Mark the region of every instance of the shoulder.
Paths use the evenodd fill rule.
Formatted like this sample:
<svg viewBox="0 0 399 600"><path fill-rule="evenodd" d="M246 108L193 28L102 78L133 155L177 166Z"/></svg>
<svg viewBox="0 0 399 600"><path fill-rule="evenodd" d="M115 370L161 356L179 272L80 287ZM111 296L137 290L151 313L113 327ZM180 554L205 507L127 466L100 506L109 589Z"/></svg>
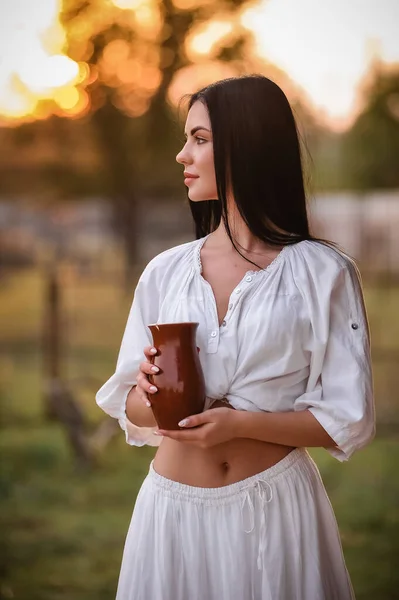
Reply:
<svg viewBox="0 0 399 600"><path fill-rule="evenodd" d="M318 295L328 294L331 289L338 286L342 286L348 289L361 288L361 276L357 265L353 258L352 258L341 249L322 242L310 240L305 240L294 245L292 249L290 262L292 277L298 290L303 293L305 289L309 291L314 290Z"/></svg>
<svg viewBox="0 0 399 600"><path fill-rule="evenodd" d="M156 279L163 278L170 273L176 276L182 275L190 270L194 264L195 258L195 252L201 241L202 240L193 240L170 248L156 255L146 266L140 278L140 281L145 281L149 279Z"/></svg>
<svg viewBox="0 0 399 600"><path fill-rule="evenodd" d="M345 271L359 271L354 260L340 248L322 242L311 240L305 240L293 245L293 261L299 270L322 274L325 278L329 275L336 276Z"/></svg>

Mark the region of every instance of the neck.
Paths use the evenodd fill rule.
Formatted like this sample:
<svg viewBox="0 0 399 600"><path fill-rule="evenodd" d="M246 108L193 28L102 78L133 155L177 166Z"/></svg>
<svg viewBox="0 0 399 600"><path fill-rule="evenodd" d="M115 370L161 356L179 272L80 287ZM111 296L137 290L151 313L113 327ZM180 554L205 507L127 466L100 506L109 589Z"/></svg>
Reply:
<svg viewBox="0 0 399 600"><path fill-rule="evenodd" d="M240 252L244 255L259 254L264 254L271 249L269 246L253 234L248 227L237 210L229 210L228 217L230 231L235 244ZM220 224L211 235L214 244L221 250L230 250L236 252L229 237L223 219Z"/></svg>

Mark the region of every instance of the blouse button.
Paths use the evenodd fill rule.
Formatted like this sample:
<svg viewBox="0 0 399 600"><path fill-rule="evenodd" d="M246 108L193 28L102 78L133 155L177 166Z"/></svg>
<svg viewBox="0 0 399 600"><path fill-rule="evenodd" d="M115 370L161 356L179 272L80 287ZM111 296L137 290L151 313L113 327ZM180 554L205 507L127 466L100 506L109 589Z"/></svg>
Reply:
<svg viewBox="0 0 399 600"><path fill-rule="evenodd" d="M217 332L216 331L212 331L211 333L211 337L213 337L213 338L217 336Z"/></svg>
<svg viewBox="0 0 399 600"><path fill-rule="evenodd" d="M237 288L235 293L238 294L241 292L241 288Z"/></svg>
<svg viewBox="0 0 399 600"><path fill-rule="evenodd" d="M226 326L226 322L224 319L222 322L222 326L225 327Z"/></svg>
<svg viewBox="0 0 399 600"><path fill-rule="evenodd" d="M357 323L352 323L351 325L352 329L357 330L359 326Z"/></svg>
<svg viewBox="0 0 399 600"><path fill-rule="evenodd" d="M252 277L251 276L247 276L245 280L247 282L251 282L252 281Z"/></svg>

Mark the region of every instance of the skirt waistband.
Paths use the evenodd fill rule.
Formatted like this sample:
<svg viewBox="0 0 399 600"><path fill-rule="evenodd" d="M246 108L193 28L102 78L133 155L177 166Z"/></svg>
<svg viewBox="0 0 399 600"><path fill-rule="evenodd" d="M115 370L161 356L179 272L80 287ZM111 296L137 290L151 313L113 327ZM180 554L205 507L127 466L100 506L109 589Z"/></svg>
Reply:
<svg viewBox="0 0 399 600"><path fill-rule="evenodd" d="M208 488L192 486L168 479L155 471L152 460L149 469L148 478L151 483L171 496L185 498L193 502L208 504L220 504L227 503L241 492L245 492L249 489L256 486L260 480L269 485L282 476L287 476L290 471L301 462L308 462L310 458L305 448L296 448L276 464L263 471L252 476L231 484L225 486Z"/></svg>

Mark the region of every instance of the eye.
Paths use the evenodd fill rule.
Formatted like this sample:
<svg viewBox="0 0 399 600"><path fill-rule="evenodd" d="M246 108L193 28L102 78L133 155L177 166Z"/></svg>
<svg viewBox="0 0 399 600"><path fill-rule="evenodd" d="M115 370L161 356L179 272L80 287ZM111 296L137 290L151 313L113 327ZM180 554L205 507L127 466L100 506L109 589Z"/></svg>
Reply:
<svg viewBox="0 0 399 600"><path fill-rule="evenodd" d="M207 141L207 140L204 139L199 137L195 137L195 139L197 143L197 144L201 144Z"/></svg>

